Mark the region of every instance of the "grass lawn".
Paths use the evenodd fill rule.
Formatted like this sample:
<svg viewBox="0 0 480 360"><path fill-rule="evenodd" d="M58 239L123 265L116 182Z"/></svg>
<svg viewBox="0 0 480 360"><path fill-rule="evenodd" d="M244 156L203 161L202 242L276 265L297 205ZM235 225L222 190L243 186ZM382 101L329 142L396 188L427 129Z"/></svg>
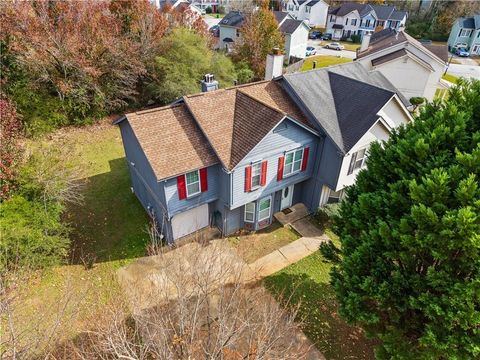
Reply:
<svg viewBox="0 0 480 360"><path fill-rule="evenodd" d="M358 44L346 41L340 41L338 42L344 46L344 50L351 51L356 51L356 49L360 48L361 44Z"/></svg>
<svg viewBox="0 0 480 360"><path fill-rule="evenodd" d="M353 60L349 58L348 58L326 55L315 55L317 56L313 56L306 58L304 62L302 67L302 71L312 70L313 68L313 61L317 62L316 68L326 67L328 66L345 63L350 62Z"/></svg>
<svg viewBox="0 0 480 360"><path fill-rule="evenodd" d="M59 139L74 146L74 159L85 168L86 179L80 180L85 182L83 189L84 197L84 205L69 206L65 216L72 229L72 260L70 264L52 268L36 274L19 291L19 300L17 304L17 321L20 327L38 326L40 330L44 327L50 327L57 306L64 303L68 296L69 302L65 309L69 316L61 322L61 333L65 336L72 336L88 328L90 324L102 314L102 306L112 297L120 296L116 276L116 270L136 258L145 254L145 246L148 240L146 231L148 223L144 210L130 190L130 181L118 128L107 123L83 128L71 128L52 134L55 142ZM96 262L92 269L88 270L83 266L81 256L92 253Z"/></svg>
<svg viewBox="0 0 480 360"><path fill-rule="evenodd" d="M442 76L442 80L443 79L450 82L455 84L460 79L457 77L449 74L445 74Z"/></svg>
<svg viewBox="0 0 480 360"><path fill-rule="evenodd" d="M256 260L293 241L297 240L301 236L293 230L287 227L282 227L277 221L267 228L256 232L242 234L235 236L231 236L227 238L228 242L236 249L239 254L247 263L251 263Z"/></svg>
<svg viewBox="0 0 480 360"><path fill-rule="evenodd" d="M442 99L446 97L448 93L448 91L447 89L443 89L437 88L435 92L434 99Z"/></svg>
<svg viewBox="0 0 480 360"><path fill-rule="evenodd" d="M373 349L375 344L372 340L366 339L361 329L346 324L339 316L337 312L338 307L333 289L329 283L331 265L325 262L319 251L278 272L264 279L265 286L279 299L290 299L292 305L299 305L299 315L303 330L316 346L329 360L358 359L374 359ZM330 231L325 232L336 241L336 236Z"/></svg>

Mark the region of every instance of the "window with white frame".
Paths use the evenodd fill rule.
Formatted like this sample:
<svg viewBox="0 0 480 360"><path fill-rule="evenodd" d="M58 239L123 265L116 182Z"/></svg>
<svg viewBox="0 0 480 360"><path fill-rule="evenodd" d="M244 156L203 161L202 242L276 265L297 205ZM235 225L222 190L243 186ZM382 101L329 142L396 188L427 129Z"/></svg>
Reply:
<svg viewBox="0 0 480 360"><path fill-rule="evenodd" d="M261 170L262 166L261 162L257 162L252 164L251 183L251 187L254 188L259 187L261 184Z"/></svg>
<svg viewBox="0 0 480 360"><path fill-rule="evenodd" d="M298 11L299 10L299 6L295 6L295 10Z"/></svg>
<svg viewBox="0 0 480 360"><path fill-rule="evenodd" d="M303 148L299 149L298 149L291 151L290 151L285 154L284 175L285 176L287 176L298 172L301 170L301 166L303 159Z"/></svg>
<svg viewBox="0 0 480 360"><path fill-rule="evenodd" d="M351 19L351 25L355 26L357 22L357 19Z"/></svg>
<svg viewBox="0 0 480 360"><path fill-rule="evenodd" d="M306 6L305 11L306 9L306 13L310 13L311 11L311 7L310 6Z"/></svg>
<svg viewBox="0 0 480 360"><path fill-rule="evenodd" d="M289 5L288 10L293 11L294 7L293 5Z"/></svg>
<svg viewBox="0 0 480 360"><path fill-rule="evenodd" d="M244 213L244 221L247 222L254 222L255 216L255 202L249 202L251 203L247 203L244 208L245 208Z"/></svg>
<svg viewBox="0 0 480 360"><path fill-rule="evenodd" d="M462 28L460 36L463 37L469 37L471 34L471 30L463 29Z"/></svg>
<svg viewBox="0 0 480 360"><path fill-rule="evenodd" d="M259 202L259 210L258 221L260 221L268 219L270 217L271 203L271 198L269 197L262 199Z"/></svg>
<svg viewBox="0 0 480 360"><path fill-rule="evenodd" d="M349 174L353 173L354 170L359 169L363 166L364 166L367 156L367 150L368 149L364 148L352 154L351 160L348 173Z"/></svg>
<svg viewBox="0 0 480 360"><path fill-rule="evenodd" d="M200 180L199 171L197 170L187 173L185 174L186 182L187 197L190 197L197 194L201 192Z"/></svg>
<svg viewBox="0 0 480 360"><path fill-rule="evenodd" d="M336 16L332 15L330 17L330 22L335 22L336 20Z"/></svg>

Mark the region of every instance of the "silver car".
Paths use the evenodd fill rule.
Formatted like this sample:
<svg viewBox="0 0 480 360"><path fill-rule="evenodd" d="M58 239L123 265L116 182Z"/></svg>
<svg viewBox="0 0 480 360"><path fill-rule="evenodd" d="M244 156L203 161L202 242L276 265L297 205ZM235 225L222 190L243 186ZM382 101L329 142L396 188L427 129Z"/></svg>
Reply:
<svg viewBox="0 0 480 360"><path fill-rule="evenodd" d="M344 46L339 43L335 42L328 44L325 46L327 49L331 49L339 51L344 49Z"/></svg>

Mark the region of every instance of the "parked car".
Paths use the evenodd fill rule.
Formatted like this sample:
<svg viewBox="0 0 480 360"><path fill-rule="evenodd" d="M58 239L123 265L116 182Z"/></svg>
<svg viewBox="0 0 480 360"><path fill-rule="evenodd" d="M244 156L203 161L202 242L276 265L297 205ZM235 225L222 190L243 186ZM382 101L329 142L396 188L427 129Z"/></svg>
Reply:
<svg viewBox="0 0 480 360"><path fill-rule="evenodd" d="M332 38L332 34L325 34L320 38L323 40L331 40Z"/></svg>
<svg viewBox="0 0 480 360"><path fill-rule="evenodd" d="M219 33L220 29L219 25L213 25L209 30L215 37L219 37Z"/></svg>
<svg viewBox="0 0 480 360"><path fill-rule="evenodd" d="M306 56L316 55L314 54L316 54L316 50L315 48L311 46L307 46L306 51Z"/></svg>
<svg viewBox="0 0 480 360"><path fill-rule="evenodd" d="M456 55L462 57L466 57L470 56L470 54L467 49L463 48L457 48L455 52Z"/></svg>
<svg viewBox="0 0 480 360"><path fill-rule="evenodd" d="M336 42L332 42L334 43L327 44L324 48L331 49L339 51L344 49L344 46Z"/></svg>
<svg viewBox="0 0 480 360"><path fill-rule="evenodd" d="M318 31L313 31L309 33L309 39L321 39L322 35L322 32Z"/></svg>

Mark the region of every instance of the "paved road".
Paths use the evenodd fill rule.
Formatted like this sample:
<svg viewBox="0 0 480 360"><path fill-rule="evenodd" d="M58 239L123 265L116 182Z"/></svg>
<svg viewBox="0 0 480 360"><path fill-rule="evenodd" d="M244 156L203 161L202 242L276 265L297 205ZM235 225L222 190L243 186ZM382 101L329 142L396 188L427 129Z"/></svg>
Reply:
<svg viewBox="0 0 480 360"><path fill-rule="evenodd" d="M209 29L213 26L217 24L221 21L221 18L213 18L210 16L203 16L203 18L207 25Z"/></svg>
<svg viewBox="0 0 480 360"><path fill-rule="evenodd" d="M480 66L476 65L450 64L447 73L458 77L463 77L476 79L480 79Z"/></svg>
<svg viewBox="0 0 480 360"><path fill-rule="evenodd" d="M325 55L340 56L342 57L354 59L356 56L356 52L352 51L342 50L340 51L328 49L324 48L325 45L329 43L329 41L313 40L309 39L307 45L309 46L313 46L317 51L317 55Z"/></svg>

